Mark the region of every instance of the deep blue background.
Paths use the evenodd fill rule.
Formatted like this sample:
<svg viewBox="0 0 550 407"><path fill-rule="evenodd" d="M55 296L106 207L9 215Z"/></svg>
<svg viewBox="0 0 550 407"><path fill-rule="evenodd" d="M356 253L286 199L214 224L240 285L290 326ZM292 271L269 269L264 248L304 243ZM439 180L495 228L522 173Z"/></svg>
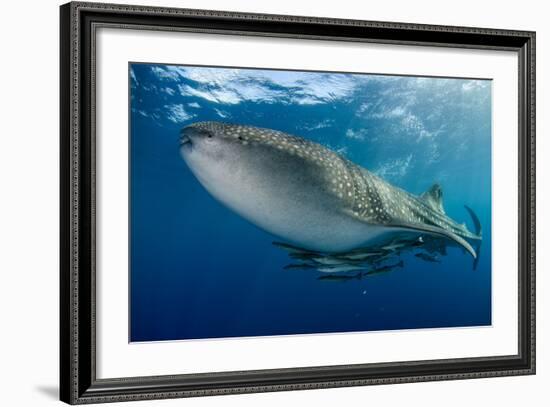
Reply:
<svg viewBox="0 0 550 407"><path fill-rule="evenodd" d="M130 341L142 341L202 338L486 325L491 322L491 81L354 75L274 73L246 70L237 72L220 69L173 67L161 65L131 64L131 166ZM218 120L267 127L306 137L325 145L410 192L421 193L437 180L443 187L445 208L450 216L473 227L462 204L467 204L477 212L483 226L483 242L478 270L472 271L472 257L453 247L440 264L424 262L410 255L403 256L405 268L390 273L342 283L316 280L321 273L309 270L282 270L290 262L286 253L270 244L277 239L241 218L211 197L187 168L178 151L179 129L193 121Z"/></svg>

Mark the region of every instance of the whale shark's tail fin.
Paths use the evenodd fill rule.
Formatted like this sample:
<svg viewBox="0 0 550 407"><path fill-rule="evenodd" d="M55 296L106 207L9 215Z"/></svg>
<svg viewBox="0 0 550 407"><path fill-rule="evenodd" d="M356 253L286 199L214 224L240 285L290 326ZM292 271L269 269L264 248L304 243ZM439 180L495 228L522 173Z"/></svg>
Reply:
<svg viewBox="0 0 550 407"><path fill-rule="evenodd" d="M482 228L479 219L475 213L469 206L465 205L464 206L465 208L469 213L472 219L475 229L475 234L479 237L483 236L482 235Z"/></svg>
<svg viewBox="0 0 550 407"><path fill-rule="evenodd" d="M475 213L471 208L466 205L464 205L465 208L469 213L475 228L475 234L480 238L474 242L474 249L476 253L476 257L475 257L473 265L473 269L476 270L479 262L481 245L482 241L481 239L482 235L482 228L479 219Z"/></svg>

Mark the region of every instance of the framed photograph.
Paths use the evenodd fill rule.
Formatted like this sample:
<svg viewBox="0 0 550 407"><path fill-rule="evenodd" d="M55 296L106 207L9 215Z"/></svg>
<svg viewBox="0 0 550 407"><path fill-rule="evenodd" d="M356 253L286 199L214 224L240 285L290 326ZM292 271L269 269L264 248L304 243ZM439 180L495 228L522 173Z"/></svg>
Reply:
<svg viewBox="0 0 550 407"><path fill-rule="evenodd" d="M60 400L74 404L515 375L535 374L535 36L534 32L87 3L61 5L61 359Z"/></svg>

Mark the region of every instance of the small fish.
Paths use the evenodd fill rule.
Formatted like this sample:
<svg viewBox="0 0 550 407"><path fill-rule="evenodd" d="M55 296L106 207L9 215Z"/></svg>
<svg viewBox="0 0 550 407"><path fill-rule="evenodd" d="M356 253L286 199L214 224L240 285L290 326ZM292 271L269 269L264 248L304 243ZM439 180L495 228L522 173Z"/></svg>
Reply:
<svg viewBox="0 0 550 407"><path fill-rule="evenodd" d="M320 254L315 253L303 252L291 252L293 253L289 253L289 257L296 260L310 260L314 257L318 256Z"/></svg>
<svg viewBox="0 0 550 407"><path fill-rule="evenodd" d="M385 254L379 256L373 257L375 256L365 259L364 261L371 265L378 264L393 257L395 257L395 254L390 252L386 252Z"/></svg>
<svg viewBox="0 0 550 407"><path fill-rule="evenodd" d="M356 279L359 280L362 278L363 274L362 273L358 273L355 275L335 275L333 274L325 275L318 277L318 280L342 282L348 281Z"/></svg>
<svg viewBox="0 0 550 407"><path fill-rule="evenodd" d="M325 265L334 265L351 264L356 263L351 260L347 258L343 258L331 256L326 256L328 257L312 257L312 260L316 262L317 263Z"/></svg>
<svg viewBox="0 0 550 407"><path fill-rule="evenodd" d="M425 261L430 262L436 263L440 263L439 259L435 256L432 256L425 253L416 253L415 256Z"/></svg>
<svg viewBox="0 0 550 407"><path fill-rule="evenodd" d="M291 253L307 254L311 254L312 255L316 253L306 249L300 248L286 243L278 242L272 242L273 245L277 247L281 248Z"/></svg>
<svg viewBox="0 0 550 407"><path fill-rule="evenodd" d="M312 257L313 258L311 259L317 263L327 265L337 265L345 263L345 260L340 259L332 257Z"/></svg>
<svg viewBox="0 0 550 407"><path fill-rule="evenodd" d="M401 259L401 261L395 264L385 266L373 269L374 270L369 271L366 275L373 275L387 273L395 269L396 268L402 268L404 267L404 263Z"/></svg>
<svg viewBox="0 0 550 407"><path fill-rule="evenodd" d="M286 270L299 269L311 269L315 268L315 266L305 263L299 263L295 264L291 264L284 266L285 271Z"/></svg>
<svg viewBox="0 0 550 407"><path fill-rule="evenodd" d="M446 247L447 247L446 242L442 241L433 241L433 242L425 247L425 249L430 255L434 255L439 254L444 256L447 254Z"/></svg>
<svg viewBox="0 0 550 407"><path fill-rule="evenodd" d="M421 247L421 246L425 245L425 241L423 237L421 235L418 239L410 243L411 248L417 247Z"/></svg>
<svg viewBox="0 0 550 407"><path fill-rule="evenodd" d="M382 249L387 251L391 251L392 252L397 250L406 246L406 243L394 243L392 242L391 244L383 246Z"/></svg>
<svg viewBox="0 0 550 407"><path fill-rule="evenodd" d="M347 254L339 256L342 258L352 260L364 260L373 257L379 256L383 254L382 252L371 252L367 253Z"/></svg>
<svg viewBox="0 0 550 407"><path fill-rule="evenodd" d="M324 273L335 273L342 272L355 271L362 270L365 268L362 266L350 264L341 264L343 265L338 265L330 267L329 266L325 267L318 267L317 270Z"/></svg>

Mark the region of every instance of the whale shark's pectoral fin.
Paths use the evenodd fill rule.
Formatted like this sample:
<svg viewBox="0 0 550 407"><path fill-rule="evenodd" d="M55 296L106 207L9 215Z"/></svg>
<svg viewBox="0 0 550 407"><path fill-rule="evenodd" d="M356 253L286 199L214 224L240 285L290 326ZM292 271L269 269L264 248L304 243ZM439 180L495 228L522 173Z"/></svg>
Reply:
<svg viewBox="0 0 550 407"><path fill-rule="evenodd" d="M432 235L438 236L449 239L453 241L462 247L470 253L475 260L477 257L476 251L473 248L466 240L459 236L451 232L444 229L428 225L422 224L396 223L398 224L387 225L390 226L407 230L425 233Z"/></svg>

